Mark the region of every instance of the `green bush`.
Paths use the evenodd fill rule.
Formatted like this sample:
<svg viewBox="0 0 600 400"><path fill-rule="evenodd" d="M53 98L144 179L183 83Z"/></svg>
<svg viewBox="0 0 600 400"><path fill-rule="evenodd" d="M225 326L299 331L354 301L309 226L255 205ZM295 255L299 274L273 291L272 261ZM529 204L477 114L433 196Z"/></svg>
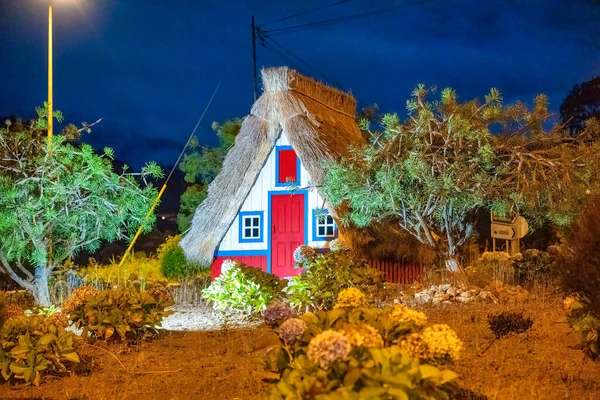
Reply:
<svg viewBox="0 0 600 400"><path fill-rule="evenodd" d="M452 398L450 394L458 389L454 382L457 376L452 370L440 368L436 364L456 360L459 356L462 346L455 333L443 324L426 327L426 315L399 305L380 309L360 304L368 296L342 291L339 296L344 299L343 304L329 311L309 312L298 318L288 318L273 328L273 341L267 354L261 361L266 370L279 374L278 382L270 386L270 399L309 398L348 399L379 398L394 399L425 399Z"/></svg>
<svg viewBox="0 0 600 400"><path fill-rule="evenodd" d="M164 318L173 313L165 309L174 303L160 294L147 291L139 292L131 288L122 287L114 290L105 290L92 294L86 294L84 298L76 302L69 309L69 319L74 323L75 327L83 330L82 335L85 337L89 336L95 339L108 340L120 340L124 342L136 342L155 335Z"/></svg>
<svg viewBox="0 0 600 400"><path fill-rule="evenodd" d="M552 258L549 253L535 249L528 249L523 252L521 257L514 258L514 265L515 283L524 286L529 286L541 278L549 273L552 262Z"/></svg>
<svg viewBox="0 0 600 400"><path fill-rule="evenodd" d="M248 314L258 313L263 312L270 303L274 300L281 299L283 294L282 290L287 284L287 280L281 280L276 276L246 265L230 260L225 260L222 267L221 274L212 282L210 286L202 291L202 297L211 302L216 309L236 311Z"/></svg>
<svg viewBox="0 0 600 400"><path fill-rule="evenodd" d="M49 371L53 374L64 374L68 369L69 363L80 363L80 358L77 352L78 340L74 333L66 330L64 326L55 323L52 318L47 318L41 315L35 315L28 317L26 316L11 318L6 322L0 331L0 373L5 382L12 378L21 380L39 386L42 374Z"/></svg>
<svg viewBox="0 0 600 400"><path fill-rule="evenodd" d="M202 269L200 265L194 263L188 262L182 248L178 245L181 240L180 234L175 236L169 236L163 244L159 248L157 252L159 262L162 274L167 278L172 279L186 279L194 276Z"/></svg>
<svg viewBox="0 0 600 400"><path fill-rule="evenodd" d="M563 303L564 308L567 313L567 319L572 329L576 331L580 338L583 349L585 355L594 360L600 358L600 319L596 318L590 311L590 301L585 296L576 294L566 298Z"/></svg>
<svg viewBox="0 0 600 400"><path fill-rule="evenodd" d="M291 278L289 286L285 289L291 306L300 310L326 310L331 308L339 292L346 288L355 287L365 292L381 288L383 281L383 275L379 270L372 268L363 260L358 259L352 255L349 250L334 251L321 254L299 265L305 268L302 275Z"/></svg>

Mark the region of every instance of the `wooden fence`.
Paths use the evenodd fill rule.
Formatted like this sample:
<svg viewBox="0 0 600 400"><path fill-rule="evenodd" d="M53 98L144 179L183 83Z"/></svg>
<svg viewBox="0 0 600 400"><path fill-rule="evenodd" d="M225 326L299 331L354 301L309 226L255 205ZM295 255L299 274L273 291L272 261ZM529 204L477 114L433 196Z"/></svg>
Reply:
<svg viewBox="0 0 600 400"><path fill-rule="evenodd" d="M423 265L415 265L405 264L396 261L376 259L372 259L367 261L371 267L378 269L384 273L385 279L387 282L403 284L411 284L415 282L422 282L423 276Z"/></svg>

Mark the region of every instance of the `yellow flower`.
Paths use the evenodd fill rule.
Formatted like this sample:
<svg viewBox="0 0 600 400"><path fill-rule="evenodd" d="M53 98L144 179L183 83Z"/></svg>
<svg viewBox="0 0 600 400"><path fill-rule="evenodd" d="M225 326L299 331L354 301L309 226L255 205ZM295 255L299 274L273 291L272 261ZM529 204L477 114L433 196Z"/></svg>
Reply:
<svg viewBox="0 0 600 400"><path fill-rule="evenodd" d="M368 348L373 348L384 347L383 339L377 329L366 323L358 323L353 325L347 324L340 329L339 332L346 336L352 346L362 346Z"/></svg>
<svg viewBox="0 0 600 400"><path fill-rule="evenodd" d="M460 359L460 353L463 348L463 344L454 331L447 324L435 324L423 330L421 336L429 348L431 358L438 359L446 359L448 358L453 361Z"/></svg>
<svg viewBox="0 0 600 400"><path fill-rule="evenodd" d="M336 303L334 308L348 308L357 307L361 306L365 304L367 299L366 295L359 290L354 287L350 287L341 291L338 295Z"/></svg>
<svg viewBox="0 0 600 400"><path fill-rule="evenodd" d="M407 353L413 357L421 359L427 359L432 357L429 347L420 334L416 333L412 333L404 337L399 343L401 351Z"/></svg>
<svg viewBox="0 0 600 400"><path fill-rule="evenodd" d="M399 323L407 323L415 327L420 327L425 326L427 322L427 318L425 314L411 309L405 306L399 304L393 306L392 310L390 315L393 320Z"/></svg>

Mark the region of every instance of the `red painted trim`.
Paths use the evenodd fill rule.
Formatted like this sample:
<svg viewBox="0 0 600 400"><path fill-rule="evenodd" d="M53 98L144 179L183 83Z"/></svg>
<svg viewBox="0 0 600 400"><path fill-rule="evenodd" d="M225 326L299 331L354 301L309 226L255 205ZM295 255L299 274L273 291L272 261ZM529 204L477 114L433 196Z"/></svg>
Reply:
<svg viewBox="0 0 600 400"><path fill-rule="evenodd" d="M219 256L215 258L211 266L211 280L213 280L220 275L221 270L221 266L224 260L231 259L237 261L246 265L261 269L263 271L267 272L267 256L245 256L242 255L238 256Z"/></svg>

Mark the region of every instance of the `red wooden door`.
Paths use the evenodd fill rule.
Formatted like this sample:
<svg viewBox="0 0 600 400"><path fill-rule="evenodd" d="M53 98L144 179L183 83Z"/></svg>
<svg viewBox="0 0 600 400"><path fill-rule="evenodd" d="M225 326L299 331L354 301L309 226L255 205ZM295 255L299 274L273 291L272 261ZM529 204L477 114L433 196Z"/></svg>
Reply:
<svg viewBox="0 0 600 400"><path fill-rule="evenodd" d="M302 269L294 269L293 253L297 247L304 243L304 217L305 213L304 204L304 194L282 194L282 195L272 195L271 206L271 272L280 277L284 277L298 275Z"/></svg>

